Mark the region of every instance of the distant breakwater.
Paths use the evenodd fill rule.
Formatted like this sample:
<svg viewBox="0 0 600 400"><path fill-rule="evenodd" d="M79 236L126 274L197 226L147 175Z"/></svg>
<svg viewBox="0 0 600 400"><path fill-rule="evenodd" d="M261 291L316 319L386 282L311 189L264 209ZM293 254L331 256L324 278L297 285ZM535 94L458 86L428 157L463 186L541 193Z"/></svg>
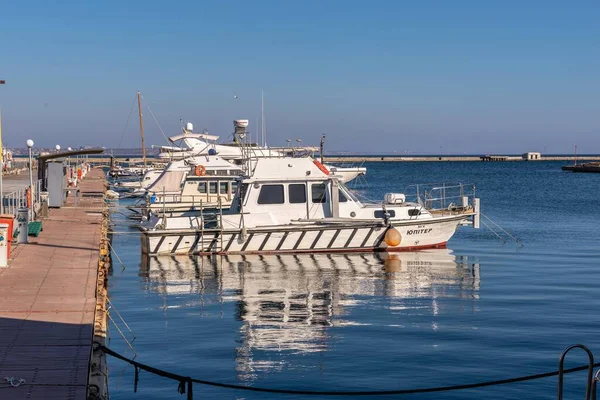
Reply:
<svg viewBox="0 0 600 400"><path fill-rule="evenodd" d="M600 160L600 155L596 156L543 156L537 160L527 160L520 156L507 156L496 155L492 156L414 156L410 157L390 156L342 156L344 157L328 156L324 157L324 162L339 163L350 162L354 163L359 162L491 162L514 161L534 162L545 161L596 161Z"/></svg>
<svg viewBox="0 0 600 400"><path fill-rule="evenodd" d="M517 161L528 162L551 161L600 161L600 155L570 156L543 156L538 160L526 160L519 156L499 156L414 156L410 157L390 156L324 156L324 162L329 163L352 163L375 162L488 162ZM125 162L132 164L142 163L142 158L125 156L121 157L115 156L115 160L120 163ZM109 159L102 157L90 157L88 161L97 164L109 164ZM167 161L154 158L148 158L148 163L165 162Z"/></svg>

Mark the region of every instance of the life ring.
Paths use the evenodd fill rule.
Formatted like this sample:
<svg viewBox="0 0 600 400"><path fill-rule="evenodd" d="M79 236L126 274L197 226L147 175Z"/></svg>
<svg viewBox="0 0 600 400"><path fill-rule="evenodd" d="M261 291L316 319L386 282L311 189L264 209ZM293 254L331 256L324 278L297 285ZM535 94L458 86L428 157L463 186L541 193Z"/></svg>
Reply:
<svg viewBox="0 0 600 400"><path fill-rule="evenodd" d="M206 169L203 165L199 165L195 167L195 175L198 176L204 176L206 173Z"/></svg>
<svg viewBox="0 0 600 400"><path fill-rule="evenodd" d="M330 173L324 165L317 160L314 160L313 162L325 175L329 175Z"/></svg>

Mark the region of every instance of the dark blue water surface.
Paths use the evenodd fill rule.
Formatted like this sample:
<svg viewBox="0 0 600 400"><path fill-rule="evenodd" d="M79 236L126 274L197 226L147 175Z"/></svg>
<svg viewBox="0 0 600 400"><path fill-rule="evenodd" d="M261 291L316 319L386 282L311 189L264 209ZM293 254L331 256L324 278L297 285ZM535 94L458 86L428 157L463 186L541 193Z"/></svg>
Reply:
<svg viewBox="0 0 600 400"><path fill-rule="evenodd" d="M441 386L477 382L555 370L560 352L571 343L585 343L600 356L600 237L599 220L600 174L577 174L560 171L561 162L437 163L368 163L367 185L360 182L355 188L363 195L376 199L413 183L456 182L475 184L485 214L522 241L524 246L501 242L489 229L461 228L448 244L448 249L388 256L367 254L307 256L162 257L145 260L140 256L139 236L120 213L114 214L117 232L113 245L125 268L114 257L114 270L108 281L111 300L135 334L136 360L186 376L258 387L325 390L386 390ZM109 358L111 399L181 399L176 382L141 372L138 393L133 393L133 368ZM495 399L556 398L556 377L531 382L445 393L404 396L411 399ZM269 395L194 385L195 398L255 399L266 398L306 398L302 396ZM582 397L585 386L582 372L566 377L568 398ZM114 350L133 355L113 325L110 345ZM566 365L580 365L586 360L576 351Z"/></svg>

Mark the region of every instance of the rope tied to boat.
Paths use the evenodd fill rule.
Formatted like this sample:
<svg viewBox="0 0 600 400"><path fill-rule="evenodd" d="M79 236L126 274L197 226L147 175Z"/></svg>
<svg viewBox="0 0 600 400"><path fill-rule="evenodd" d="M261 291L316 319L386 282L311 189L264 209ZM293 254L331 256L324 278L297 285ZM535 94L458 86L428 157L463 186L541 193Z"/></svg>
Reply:
<svg viewBox="0 0 600 400"><path fill-rule="evenodd" d="M562 370L562 363L559 370L511 378L476 383L413 389L381 390L358 391L314 390L303 390L256 387L210 381L184 376L150 366L128 358L96 342L94 348L132 365L137 369L141 369L156 375L178 381L178 393L187 395L187 400L193 400L193 383L222 388L237 390L257 392L295 395L336 396L365 396L398 395L454 391L458 390L479 388L528 381L557 376L600 367L600 362L580 366ZM595 393L596 383L600 378L598 370L594 377L593 393ZM577 347L582 345L570 346L561 356L561 360L571 347Z"/></svg>

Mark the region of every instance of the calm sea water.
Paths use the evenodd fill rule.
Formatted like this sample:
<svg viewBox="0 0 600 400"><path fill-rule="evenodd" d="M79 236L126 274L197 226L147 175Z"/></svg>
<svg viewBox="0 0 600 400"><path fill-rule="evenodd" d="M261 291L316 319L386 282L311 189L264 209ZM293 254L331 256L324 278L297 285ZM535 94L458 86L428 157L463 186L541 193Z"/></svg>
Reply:
<svg viewBox="0 0 600 400"><path fill-rule="evenodd" d="M122 269L116 259L109 285L110 298L136 335L137 360L170 371L207 380L263 387L326 390L388 390L463 384L555 370L560 352L571 343L585 343L600 356L600 235L599 222L600 174L576 174L560 171L561 162L453 163L369 163L367 181L356 187L361 194L380 199L387 191L401 191L408 183L445 182L475 183L484 213L521 240L524 246L501 242L490 230L462 227L444 250L400 254L394 257L370 254L302 256L163 257L143 260L138 237L121 213L113 215L118 231L132 233L115 235L113 246L126 268ZM141 372L138 393L133 393L133 369L116 360L109 359L111 399L180 399L177 383ZM404 396L411 399L551 399L556 398L556 377L532 382L438 394ZM196 398L252 399L267 398L305 398L301 396L268 395L194 385ZM566 376L566 391L570 398L584 395L584 373ZM121 353L132 354L113 326L110 346ZM567 365L580 365L586 359L574 351Z"/></svg>

